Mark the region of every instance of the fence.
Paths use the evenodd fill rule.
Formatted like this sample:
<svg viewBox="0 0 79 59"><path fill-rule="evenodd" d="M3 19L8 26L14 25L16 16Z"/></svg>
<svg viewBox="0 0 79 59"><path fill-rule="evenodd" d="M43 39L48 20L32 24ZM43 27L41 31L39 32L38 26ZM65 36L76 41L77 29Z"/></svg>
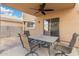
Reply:
<svg viewBox="0 0 79 59"><path fill-rule="evenodd" d="M0 35L1 39L3 37L9 37L14 36L18 36L18 33L22 31L22 27L12 26L0 26Z"/></svg>

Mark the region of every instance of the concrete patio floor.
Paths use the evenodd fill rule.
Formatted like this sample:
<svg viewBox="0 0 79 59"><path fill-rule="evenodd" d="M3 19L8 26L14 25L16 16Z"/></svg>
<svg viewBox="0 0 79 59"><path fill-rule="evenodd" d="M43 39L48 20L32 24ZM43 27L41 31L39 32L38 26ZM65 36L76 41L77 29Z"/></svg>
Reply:
<svg viewBox="0 0 79 59"><path fill-rule="evenodd" d="M5 49L4 51L0 53L0 56L25 56L26 53L28 53L28 51L26 49L22 47L22 45L18 37L11 37L11 38L7 38L5 41L4 39L0 39L1 41L0 41L0 46L2 48ZM39 56L49 56L47 48L42 48L42 47L36 51L39 54ZM74 48L71 54L70 54L70 56L79 56L79 48ZM54 56L54 53L53 54L54 51L53 48L51 47L51 56ZM8 45L8 47L10 47L10 48L7 49L2 47L6 47ZM14 44L12 45L13 47L11 47L9 46L9 44ZM11 41L15 43L11 43ZM4 43L1 43L1 42L4 42ZM8 44L6 45L6 44ZM9 41L8 40L9 40ZM2 45L2 46L1 46ZM5 45L6 45L6 46ZM1 49L0 50L1 50Z"/></svg>

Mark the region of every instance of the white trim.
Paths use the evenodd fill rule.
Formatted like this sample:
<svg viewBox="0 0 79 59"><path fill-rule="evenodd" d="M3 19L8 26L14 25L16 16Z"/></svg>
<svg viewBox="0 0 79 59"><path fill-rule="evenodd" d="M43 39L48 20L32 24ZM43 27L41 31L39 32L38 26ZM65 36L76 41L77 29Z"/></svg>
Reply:
<svg viewBox="0 0 79 59"><path fill-rule="evenodd" d="M23 21L23 18L18 18L14 16L10 16L2 14L1 13L0 17L3 17L11 19L16 19L17 22L19 19Z"/></svg>

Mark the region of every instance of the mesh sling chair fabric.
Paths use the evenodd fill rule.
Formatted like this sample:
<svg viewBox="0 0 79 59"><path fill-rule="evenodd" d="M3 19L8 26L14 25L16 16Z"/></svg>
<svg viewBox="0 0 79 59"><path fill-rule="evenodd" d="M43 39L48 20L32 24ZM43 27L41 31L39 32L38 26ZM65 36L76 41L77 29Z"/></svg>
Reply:
<svg viewBox="0 0 79 59"><path fill-rule="evenodd" d="M36 39L29 38L30 34L30 31L24 31L24 33L28 38L30 40L27 40L31 43L35 43L33 44L39 43L40 43L40 41L38 40L34 40ZM40 48L40 44L39 44L39 48Z"/></svg>
<svg viewBox="0 0 79 59"><path fill-rule="evenodd" d="M36 44L29 42L29 40L27 36L22 33L19 33L20 39L22 43L23 47L29 50L29 54L28 52L25 56L27 56L31 54L33 55L34 54L38 56L38 52L37 54L34 49L37 45L38 47L38 43Z"/></svg>
<svg viewBox="0 0 79 59"><path fill-rule="evenodd" d="M30 32L28 31L24 31L24 33L26 36L30 36Z"/></svg>
<svg viewBox="0 0 79 59"><path fill-rule="evenodd" d="M33 43L37 43L38 41L31 38L30 38L29 38L30 34L30 32L28 31L24 31L24 33L28 38L29 40L30 39L29 42Z"/></svg>
<svg viewBox="0 0 79 59"><path fill-rule="evenodd" d="M63 55L68 56L66 55L71 53L74 46L77 38L79 35L79 34L75 33L74 33L70 42L68 46L60 45L58 45L58 44L54 46L54 49L58 51L61 51L55 54L57 57L57 55L61 55L62 56Z"/></svg>

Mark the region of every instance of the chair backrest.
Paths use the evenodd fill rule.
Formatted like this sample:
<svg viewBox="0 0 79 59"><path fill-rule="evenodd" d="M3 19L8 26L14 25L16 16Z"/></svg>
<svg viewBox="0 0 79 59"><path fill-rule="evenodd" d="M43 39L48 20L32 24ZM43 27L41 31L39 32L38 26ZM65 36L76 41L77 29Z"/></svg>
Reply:
<svg viewBox="0 0 79 59"><path fill-rule="evenodd" d="M24 48L29 49L30 49L29 40L28 42L28 37L22 33L19 33L20 39Z"/></svg>
<svg viewBox="0 0 79 59"><path fill-rule="evenodd" d="M24 33L26 36L30 36L30 32L28 31L24 31Z"/></svg>
<svg viewBox="0 0 79 59"><path fill-rule="evenodd" d="M76 42L77 38L79 35L79 34L75 33L74 33L72 37L71 41L69 45L70 48L73 48Z"/></svg>

